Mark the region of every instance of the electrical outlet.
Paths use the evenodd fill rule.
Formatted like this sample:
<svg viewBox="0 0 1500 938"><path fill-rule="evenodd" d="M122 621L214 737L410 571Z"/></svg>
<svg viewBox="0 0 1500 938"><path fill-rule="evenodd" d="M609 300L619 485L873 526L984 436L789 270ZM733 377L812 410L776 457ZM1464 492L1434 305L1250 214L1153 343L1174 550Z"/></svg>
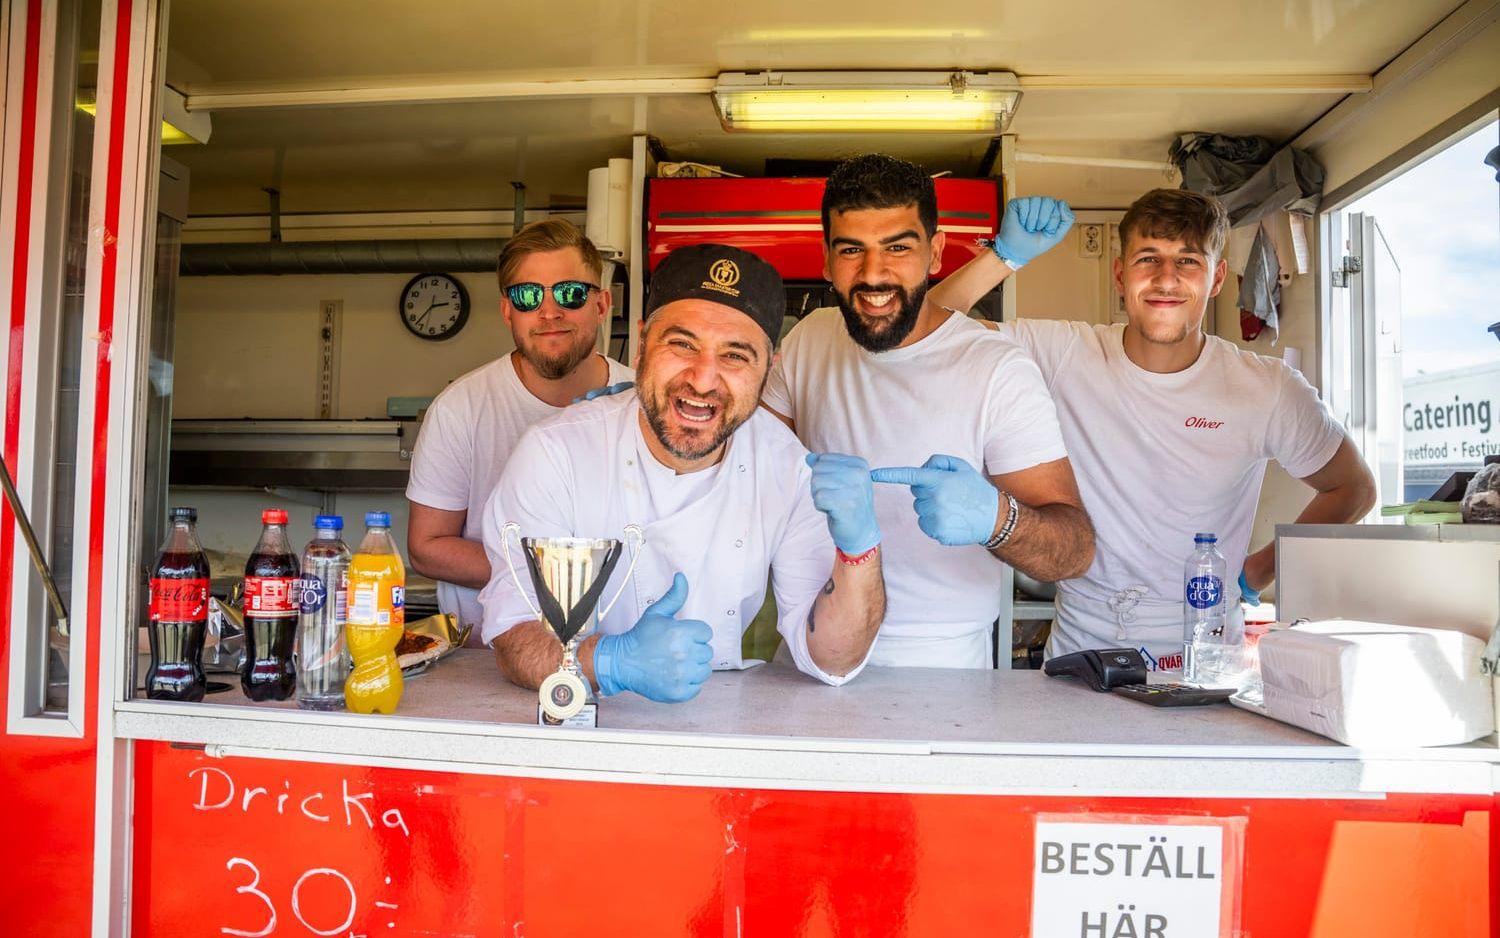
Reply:
<svg viewBox="0 0 1500 938"><path fill-rule="evenodd" d="M1102 256L1104 226L1100 224L1087 224L1079 226L1079 253L1082 258L1097 258Z"/></svg>

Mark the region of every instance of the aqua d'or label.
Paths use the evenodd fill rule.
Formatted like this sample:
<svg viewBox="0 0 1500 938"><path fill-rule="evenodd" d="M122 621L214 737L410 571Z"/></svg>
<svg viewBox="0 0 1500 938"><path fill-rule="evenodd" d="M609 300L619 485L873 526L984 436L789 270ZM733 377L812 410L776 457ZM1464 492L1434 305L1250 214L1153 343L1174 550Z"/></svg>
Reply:
<svg viewBox="0 0 1500 938"><path fill-rule="evenodd" d="M315 613L321 610L326 603L328 592L327 587L321 578L315 577L300 578L296 583L297 597L301 612L305 614Z"/></svg>
<svg viewBox="0 0 1500 938"><path fill-rule="evenodd" d="M1223 602L1223 589L1222 580L1215 576L1209 575L1192 577L1188 582L1186 592L1186 600L1193 607L1199 609L1208 609Z"/></svg>

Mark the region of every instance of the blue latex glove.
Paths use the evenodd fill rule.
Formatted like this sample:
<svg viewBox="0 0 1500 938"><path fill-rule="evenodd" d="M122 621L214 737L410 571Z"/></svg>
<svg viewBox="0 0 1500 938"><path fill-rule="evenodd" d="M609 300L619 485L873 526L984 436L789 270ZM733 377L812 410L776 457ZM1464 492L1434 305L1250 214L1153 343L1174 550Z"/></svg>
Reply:
<svg viewBox="0 0 1500 938"><path fill-rule="evenodd" d="M1019 268L1058 244L1073 224L1074 216L1067 202L1047 197L1040 196L1011 199L1007 205L998 236L993 243L993 250L1001 259L1010 262L1012 267Z"/></svg>
<svg viewBox="0 0 1500 938"><path fill-rule="evenodd" d="M947 546L954 546L986 543L994 533L998 518L999 492L989 479L964 460L949 455L933 455L920 467L876 468L870 474L873 481L909 485L915 498L914 506L921 530L930 537Z"/></svg>
<svg viewBox="0 0 1500 938"><path fill-rule="evenodd" d="M832 539L839 550L851 556L865 553L877 545L881 538L874 511L873 487L867 462L859 457L834 453L822 454L809 453L805 460L812 470L810 486L814 505L825 514Z"/></svg>
<svg viewBox="0 0 1500 938"><path fill-rule="evenodd" d="M627 689L656 702L681 702L693 698L710 674L712 628L707 623L697 620L675 618L688 597L688 584L684 574L677 573L668 592L646 609L634 626L625 633L603 636L594 650L594 669L601 693L607 697Z"/></svg>
<svg viewBox="0 0 1500 938"><path fill-rule="evenodd" d="M596 398L616 394L634 387L634 381L623 381L603 387L590 390L580 397L573 399L572 403L594 400Z"/></svg>
<svg viewBox="0 0 1500 938"><path fill-rule="evenodd" d="M1260 592L1248 585L1243 568L1239 574L1238 583L1241 594L1242 601L1255 605L1260 605Z"/></svg>

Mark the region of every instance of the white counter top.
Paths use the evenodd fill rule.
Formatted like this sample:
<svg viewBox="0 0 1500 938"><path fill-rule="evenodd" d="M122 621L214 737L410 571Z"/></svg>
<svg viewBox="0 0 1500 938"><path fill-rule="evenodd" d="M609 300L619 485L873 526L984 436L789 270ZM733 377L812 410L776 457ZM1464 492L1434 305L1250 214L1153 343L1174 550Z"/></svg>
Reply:
<svg viewBox="0 0 1500 938"><path fill-rule="evenodd" d="M117 732L123 737L209 745L215 753L514 775L693 785L831 790L1157 796L1300 797L1373 797L1387 792L1488 793L1500 790L1500 756L1493 739L1466 746L1424 750L1358 751L1307 732L1224 705L1163 710L1030 671L869 668L844 688L827 688L782 665L714 674L695 701L678 705L656 704L629 693L601 701L601 729L579 730L535 726L536 695L503 682L487 651L461 650L409 682L397 717L301 712L293 703L253 704L235 689L195 705L136 700L118 705Z"/></svg>

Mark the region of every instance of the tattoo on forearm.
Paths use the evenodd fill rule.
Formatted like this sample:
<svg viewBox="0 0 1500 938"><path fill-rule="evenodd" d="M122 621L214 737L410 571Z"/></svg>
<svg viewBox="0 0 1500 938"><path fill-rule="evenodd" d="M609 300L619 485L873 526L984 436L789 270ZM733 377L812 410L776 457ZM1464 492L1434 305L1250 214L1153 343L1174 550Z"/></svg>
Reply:
<svg viewBox="0 0 1500 938"><path fill-rule="evenodd" d="M808 629L809 634L815 632L815 614L816 600L814 606L809 610ZM834 581L830 578L821 590L821 595L830 595L834 590Z"/></svg>

